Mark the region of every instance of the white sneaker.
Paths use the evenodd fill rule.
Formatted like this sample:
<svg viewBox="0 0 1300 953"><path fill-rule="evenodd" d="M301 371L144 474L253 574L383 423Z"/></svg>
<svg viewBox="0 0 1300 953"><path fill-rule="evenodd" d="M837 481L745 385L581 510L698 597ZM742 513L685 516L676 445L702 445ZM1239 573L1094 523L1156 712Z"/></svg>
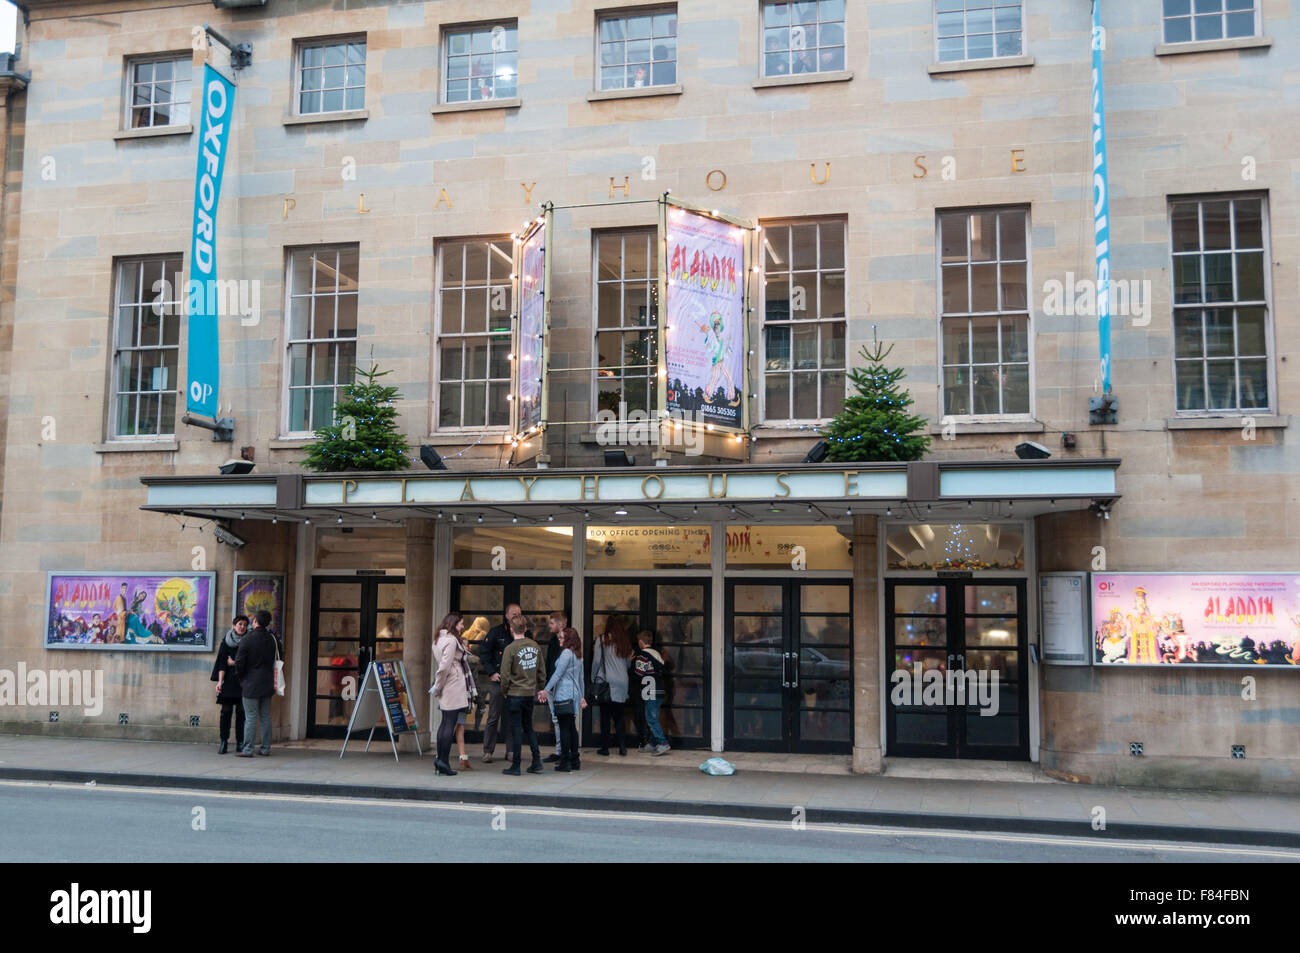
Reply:
<svg viewBox="0 0 1300 953"><path fill-rule="evenodd" d="M667 744L663 744L652 749L652 756L660 756L668 753L672 748Z"/></svg>

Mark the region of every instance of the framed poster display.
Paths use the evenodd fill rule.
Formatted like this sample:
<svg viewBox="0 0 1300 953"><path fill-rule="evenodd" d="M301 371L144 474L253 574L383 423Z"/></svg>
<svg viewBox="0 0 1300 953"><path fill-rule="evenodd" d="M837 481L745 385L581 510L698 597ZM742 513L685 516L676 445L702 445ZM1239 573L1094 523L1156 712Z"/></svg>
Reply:
<svg viewBox="0 0 1300 953"><path fill-rule="evenodd" d="M44 646L51 649L123 650L201 652L213 649L213 622L216 572L181 572L97 571L93 572L50 572L47 579Z"/></svg>
<svg viewBox="0 0 1300 953"><path fill-rule="evenodd" d="M1048 572L1039 574L1039 627L1043 663L1069 665L1088 665L1091 661L1088 606L1088 572Z"/></svg>
<svg viewBox="0 0 1300 953"><path fill-rule="evenodd" d="M285 596L286 578L284 574L252 571L235 571L232 595L232 617L245 614L251 621L258 610L265 610L271 613L272 619L269 632L282 640L284 631Z"/></svg>

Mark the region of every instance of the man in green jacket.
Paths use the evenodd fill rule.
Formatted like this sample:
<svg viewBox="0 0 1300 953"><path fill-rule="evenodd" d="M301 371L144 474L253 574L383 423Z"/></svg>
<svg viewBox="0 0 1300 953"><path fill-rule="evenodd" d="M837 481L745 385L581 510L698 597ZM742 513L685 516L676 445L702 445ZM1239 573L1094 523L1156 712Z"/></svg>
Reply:
<svg viewBox="0 0 1300 953"><path fill-rule="evenodd" d="M520 776L522 735L527 735L532 757L529 773L542 773L543 769L537 737L533 724L534 701L546 702L545 684L547 680L546 665L540 645L528 636L523 616L517 616L510 621L512 641L503 652L500 670L500 690L506 701L513 742L513 763L502 771L506 775Z"/></svg>

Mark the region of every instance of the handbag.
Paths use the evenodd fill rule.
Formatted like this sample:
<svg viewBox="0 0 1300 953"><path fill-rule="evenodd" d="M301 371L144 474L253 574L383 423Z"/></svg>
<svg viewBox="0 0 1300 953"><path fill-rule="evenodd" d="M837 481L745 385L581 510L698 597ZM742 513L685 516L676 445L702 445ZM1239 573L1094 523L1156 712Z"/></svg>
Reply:
<svg viewBox="0 0 1300 953"><path fill-rule="evenodd" d="M610 702L610 686L604 675L604 670L606 662L606 656L602 652L602 664L600 673L593 672L592 679L592 688L588 696L588 704L597 705Z"/></svg>
<svg viewBox="0 0 1300 953"><path fill-rule="evenodd" d="M280 657L279 644L273 637L276 647L276 658L273 664L273 681L275 694L279 696L284 696L285 692L285 685L284 664Z"/></svg>

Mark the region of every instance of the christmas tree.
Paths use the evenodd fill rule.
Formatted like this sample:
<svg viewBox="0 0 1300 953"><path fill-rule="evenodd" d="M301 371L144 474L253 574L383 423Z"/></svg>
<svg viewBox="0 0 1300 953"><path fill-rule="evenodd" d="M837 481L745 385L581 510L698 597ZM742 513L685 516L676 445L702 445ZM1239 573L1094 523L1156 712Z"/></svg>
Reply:
<svg viewBox="0 0 1300 953"><path fill-rule="evenodd" d="M873 347L863 346L860 353L866 365L848 370L848 377L858 394L847 398L843 409L823 430L828 446L826 459L836 462L908 461L919 459L930 447L930 438L924 431L928 426L925 418L907 413L913 401L909 393L897 385L906 373L900 368L889 368L883 362L894 346L884 347L876 340Z"/></svg>
<svg viewBox="0 0 1300 953"><path fill-rule="evenodd" d="M401 470L411 466L407 441L397 428L397 412L393 405L400 396L396 387L382 385L376 380L390 373L374 365L367 371L357 370L357 379L343 388L341 398L334 407L332 424L315 430L316 442L306 446L307 456L302 465L317 472L338 472L368 470Z"/></svg>

